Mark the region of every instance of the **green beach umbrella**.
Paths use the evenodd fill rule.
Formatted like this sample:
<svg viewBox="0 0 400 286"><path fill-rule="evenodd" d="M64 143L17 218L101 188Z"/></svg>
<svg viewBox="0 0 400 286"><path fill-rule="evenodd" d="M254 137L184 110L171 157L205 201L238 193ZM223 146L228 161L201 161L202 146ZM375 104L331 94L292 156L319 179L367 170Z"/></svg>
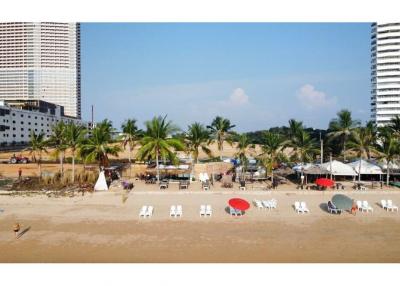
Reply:
<svg viewBox="0 0 400 286"><path fill-rule="evenodd" d="M338 209L347 210L351 210L353 204L353 200L350 198L344 195L340 194L337 194L333 196L331 201Z"/></svg>

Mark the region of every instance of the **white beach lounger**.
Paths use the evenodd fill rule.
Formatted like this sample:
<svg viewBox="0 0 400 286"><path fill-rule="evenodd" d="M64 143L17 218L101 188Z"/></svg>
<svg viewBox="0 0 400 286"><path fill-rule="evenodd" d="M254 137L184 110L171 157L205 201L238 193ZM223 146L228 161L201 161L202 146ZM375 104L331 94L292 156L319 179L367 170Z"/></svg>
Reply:
<svg viewBox="0 0 400 286"><path fill-rule="evenodd" d="M270 200L270 206L271 208L275 208L276 210L277 206L277 200L273 198L273 199Z"/></svg>
<svg viewBox="0 0 400 286"><path fill-rule="evenodd" d="M368 213L369 211L373 212L373 208L370 206L369 205L367 201L363 201L362 204L363 209L365 209Z"/></svg>
<svg viewBox="0 0 400 286"><path fill-rule="evenodd" d="M381 205L384 210L388 211L387 203L386 200L381 200Z"/></svg>
<svg viewBox="0 0 400 286"><path fill-rule="evenodd" d="M237 215L237 213L235 209L231 207L229 207L230 215L238 216Z"/></svg>
<svg viewBox="0 0 400 286"><path fill-rule="evenodd" d="M356 204L359 211L363 212L364 210L363 205L362 207L362 202L360 201L356 201Z"/></svg>
<svg viewBox="0 0 400 286"><path fill-rule="evenodd" d="M301 213L300 212L304 213L305 212L301 209L300 204L300 202L296 201L294 204L295 210L297 213Z"/></svg>
<svg viewBox="0 0 400 286"><path fill-rule="evenodd" d="M145 214L145 217L152 217L154 208L153 206L148 206L147 210Z"/></svg>
<svg viewBox="0 0 400 286"><path fill-rule="evenodd" d="M261 201L257 200L255 200L253 201L255 206L260 210L264 208L264 207Z"/></svg>
<svg viewBox="0 0 400 286"><path fill-rule="evenodd" d="M206 214L206 206L205 205L201 205L200 208L200 216L205 216Z"/></svg>
<svg viewBox="0 0 400 286"><path fill-rule="evenodd" d="M142 206L142 208L141 208L139 213L139 217L145 217L146 216L147 206Z"/></svg>
<svg viewBox="0 0 400 286"><path fill-rule="evenodd" d="M303 210L303 214L305 212L309 213L309 208L308 210L307 206L305 202L301 202L300 204L300 208Z"/></svg>
<svg viewBox="0 0 400 286"><path fill-rule="evenodd" d="M170 217L176 217L176 206L174 205L173 204L170 208Z"/></svg>
<svg viewBox="0 0 400 286"><path fill-rule="evenodd" d="M398 211L398 207L397 206L393 204L392 200L387 200L387 209L393 211L395 210Z"/></svg>
<svg viewBox="0 0 400 286"><path fill-rule="evenodd" d="M211 205L206 205L206 215L211 217L212 215L212 209Z"/></svg>
<svg viewBox="0 0 400 286"><path fill-rule="evenodd" d="M267 209L270 210L271 207L270 202L271 201L262 201L262 205Z"/></svg>
<svg viewBox="0 0 400 286"><path fill-rule="evenodd" d="M175 216L183 217L181 216L183 216L183 212L182 205L177 205Z"/></svg>

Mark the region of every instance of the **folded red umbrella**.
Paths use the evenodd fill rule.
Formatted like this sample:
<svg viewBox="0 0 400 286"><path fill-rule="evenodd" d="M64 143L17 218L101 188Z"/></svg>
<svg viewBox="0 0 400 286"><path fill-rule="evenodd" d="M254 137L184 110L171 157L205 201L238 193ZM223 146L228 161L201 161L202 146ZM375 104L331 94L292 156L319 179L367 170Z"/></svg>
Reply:
<svg viewBox="0 0 400 286"><path fill-rule="evenodd" d="M250 206L249 202L248 202L245 200L238 198L231 198L228 203L232 208L243 211L247 210Z"/></svg>
<svg viewBox="0 0 400 286"><path fill-rule="evenodd" d="M325 187L329 187L334 186L335 182L333 180L326 178L320 178L316 180L315 183L320 186Z"/></svg>

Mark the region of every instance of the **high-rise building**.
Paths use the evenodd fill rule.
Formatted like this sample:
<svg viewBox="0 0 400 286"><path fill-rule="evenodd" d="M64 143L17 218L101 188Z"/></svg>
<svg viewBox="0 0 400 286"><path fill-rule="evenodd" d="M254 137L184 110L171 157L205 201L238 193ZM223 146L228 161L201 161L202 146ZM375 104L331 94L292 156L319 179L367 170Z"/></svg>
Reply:
<svg viewBox="0 0 400 286"><path fill-rule="evenodd" d="M0 23L0 100L39 100L63 106L66 116L81 118L80 56L80 23L65 23L43 22L38 23L26 22Z"/></svg>
<svg viewBox="0 0 400 286"><path fill-rule="evenodd" d="M400 23L373 23L371 26L371 83L372 87L371 94L371 118L380 126L386 125L396 115L400 115Z"/></svg>

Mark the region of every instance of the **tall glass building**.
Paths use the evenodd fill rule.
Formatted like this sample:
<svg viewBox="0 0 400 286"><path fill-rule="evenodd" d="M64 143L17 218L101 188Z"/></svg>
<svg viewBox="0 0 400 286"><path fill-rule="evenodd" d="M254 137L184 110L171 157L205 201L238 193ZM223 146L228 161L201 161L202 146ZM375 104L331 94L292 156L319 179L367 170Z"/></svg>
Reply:
<svg viewBox="0 0 400 286"><path fill-rule="evenodd" d="M371 83L372 87L371 94L371 118L380 126L387 124L395 116L400 114L400 23L373 23L371 26Z"/></svg>
<svg viewBox="0 0 400 286"><path fill-rule="evenodd" d="M81 78L80 67L80 23L65 23L43 22L38 23L26 22L0 23L0 100L40 100L64 106L65 115L81 119L81 87L80 82Z"/></svg>

